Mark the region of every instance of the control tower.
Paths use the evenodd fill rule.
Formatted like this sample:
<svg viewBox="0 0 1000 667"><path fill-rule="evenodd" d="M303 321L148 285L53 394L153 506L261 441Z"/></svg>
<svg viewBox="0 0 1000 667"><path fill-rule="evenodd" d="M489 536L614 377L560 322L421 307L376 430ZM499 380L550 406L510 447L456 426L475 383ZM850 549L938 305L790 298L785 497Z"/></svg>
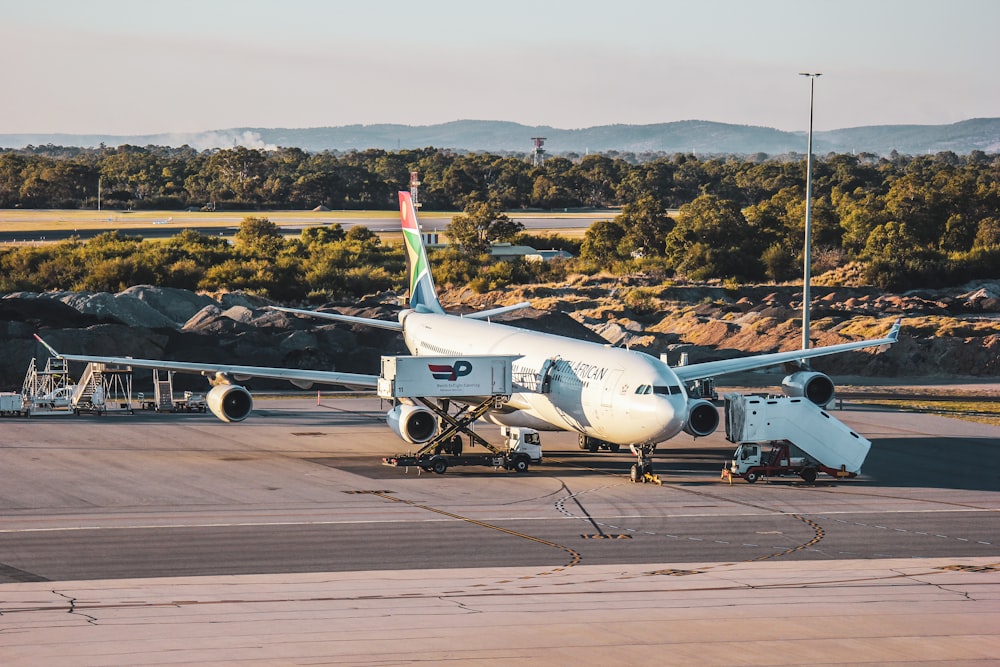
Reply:
<svg viewBox="0 0 1000 667"><path fill-rule="evenodd" d="M545 137L533 137L532 140L534 145L534 149L532 155L532 166L540 166L543 162L545 151L543 147L546 139Z"/></svg>
<svg viewBox="0 0 1000 667"><path fill-rule="evenodd" d="M418 208L422 205L419 202L419 187L421 184L418 171L410 171L410 183L409 181L411 198L414 208Z"/></svg>

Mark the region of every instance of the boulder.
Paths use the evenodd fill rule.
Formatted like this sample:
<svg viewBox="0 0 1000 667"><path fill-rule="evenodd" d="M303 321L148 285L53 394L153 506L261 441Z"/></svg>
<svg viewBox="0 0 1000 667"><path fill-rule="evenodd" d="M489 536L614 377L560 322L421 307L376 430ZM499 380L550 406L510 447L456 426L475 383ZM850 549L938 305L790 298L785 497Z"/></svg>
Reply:
<svg viewBox="0 0 1000 667"><path fill-rule="evenodd" d="M206 305L215 304L214 300L207 296L182 289L157 287L148 285L132 286L118 293L117 298L134 298L146 304L173 322L176 327L180 327Z"/></svg>

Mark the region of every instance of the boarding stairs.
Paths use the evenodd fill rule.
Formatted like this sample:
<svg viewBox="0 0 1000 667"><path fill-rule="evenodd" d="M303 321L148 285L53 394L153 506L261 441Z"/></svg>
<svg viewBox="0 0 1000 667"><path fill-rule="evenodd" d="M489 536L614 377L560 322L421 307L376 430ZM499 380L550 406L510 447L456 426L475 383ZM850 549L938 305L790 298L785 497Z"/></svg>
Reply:
<svg viewBox="0 0 1000 667"><path fill-rule="evenodd" d="M71 405L75 411L90 411L99 413L103 412L106 396L103 377L104 364L96 363L88 363L71 397Z"/></svg>
<svg viewBox="0 0 1000 667"><path fill-rule="evenodd" d="M172 381L173 377L173 371L162 371L155 368L152 372L152 377L154 388L154 409L159 412L170 412L174 410L173 387Z"/></svg>
<svg viewBox="0 0 1000 667"><path fill-rule="evenodd" d="M32 357L22 387L22 395L28 398L37 398L52 394L58 389L68 386L71 383L66 360L59 358L51 357L47 360L45 369L40 371L37 367L36 360Z"/></svg>
<svg viewBox="0 0 1000 667"><path fill-rule="evenodd" d="M86 366L71 398L71 405L75 413L88 412L100 414L110 411L122 410L133 411L132 394L131 367L105 363L91 362Z"/></svg>
<svg viewBox="0 0 1000 667"><path fill-rule="evenodd" d="M756 443L787 441L816 461L830 468L859 473L871 446L870 441L852 430L827 412L807 399L796 397L769 397L729 394L726 398L726 434L729 441L737 443Z"/></svg>

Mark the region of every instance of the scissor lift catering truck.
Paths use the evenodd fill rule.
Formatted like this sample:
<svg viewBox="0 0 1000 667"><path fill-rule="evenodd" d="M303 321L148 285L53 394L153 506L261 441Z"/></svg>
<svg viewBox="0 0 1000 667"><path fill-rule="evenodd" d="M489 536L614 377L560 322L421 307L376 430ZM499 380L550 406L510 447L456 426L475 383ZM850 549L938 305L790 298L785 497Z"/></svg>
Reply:
<svg viewBox="0 0 1000 667"><path fill-rule="evenodd" d="M383 465L416 468L441 474L455 466L485 466L525 473L531 464L542 462L542 452L538 432L528 428L503 427L504 445L492 445L473 430L474 423L491 408L500 408L512 393L512 365L517 355L473 355L467 356L382 356L382 366L377 388L379 397L394 401L394 407L386 418L390 426L404 441L421 446L416 452L383 458ZM467 436L471 445L478 445L487 450L485 454L463 453L463 436ZM464 405L456 414L451 413L452 401L459 401Z"/></svg>

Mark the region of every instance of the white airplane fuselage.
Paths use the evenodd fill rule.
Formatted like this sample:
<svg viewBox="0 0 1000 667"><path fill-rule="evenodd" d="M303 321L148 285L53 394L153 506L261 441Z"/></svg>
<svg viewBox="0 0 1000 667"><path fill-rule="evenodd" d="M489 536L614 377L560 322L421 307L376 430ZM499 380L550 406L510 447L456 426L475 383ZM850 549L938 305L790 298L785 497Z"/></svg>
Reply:
<svg viewBox="0 0 1000 667"><path fill-rule="evenodd" d="M688 398L684 386L665 362L644 353L458 316L407 310L400 314L405 343L413 355L463 355L516 354L522 356L513 365L514 392L506 406L511 410L491 414L491 421L507 425L576 432L608 442L625 445L662 442L678 434L683 428L687 415Z"/></svg>

